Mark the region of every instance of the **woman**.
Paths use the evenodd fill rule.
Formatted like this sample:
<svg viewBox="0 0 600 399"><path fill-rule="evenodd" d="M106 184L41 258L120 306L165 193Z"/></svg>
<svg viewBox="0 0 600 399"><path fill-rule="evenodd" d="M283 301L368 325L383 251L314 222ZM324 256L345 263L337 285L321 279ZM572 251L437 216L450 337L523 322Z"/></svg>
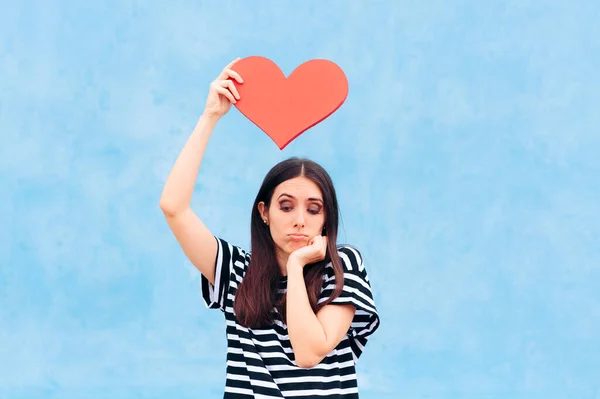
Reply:
<svg viewBox="0 0 600 399"><path fill-rule="evenodd" d="M266 176L254 202L251 215L251 253L214 236L190 208L192 194L199 167L211 133L216 123L240 97L231 79L243 84L242 77L230 68L235 61L228 65L211 85L204 112L180 154L166 182L160 204L169 225L185 254L201 273L203 298L207 307L222 310L226 319L227 353L225 398L280 398L285 397L358 398L355 364L369 337L380 325L367 274L359 251L349 246L338 246L336 242L338 227L338 206L335 191L329 176L320 166L310 160L291 158L276 165Z"/></svg>

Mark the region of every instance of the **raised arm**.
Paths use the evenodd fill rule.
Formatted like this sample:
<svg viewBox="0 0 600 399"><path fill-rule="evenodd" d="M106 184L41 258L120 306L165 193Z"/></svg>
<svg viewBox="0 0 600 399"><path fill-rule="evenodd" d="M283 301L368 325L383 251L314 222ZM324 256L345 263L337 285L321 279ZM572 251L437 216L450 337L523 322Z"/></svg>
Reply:
<svg viewBox="0 0 600 399"><path fill-rule="evenodd" d="M242 83L241 77L230 68L239 58L227 65L215 81L211 83L204 112L199 119L192 133L180 153L166 181L160 200L160 207L164 214L168 224L183 251L190 261L209 281L214 284L215 259L217 248L214 236L191 208L191 200L202 159L212 132L219 119L229 111L232 103L239 99L239 95L233 83L229 78L235 78L237 82Z"/></svg>

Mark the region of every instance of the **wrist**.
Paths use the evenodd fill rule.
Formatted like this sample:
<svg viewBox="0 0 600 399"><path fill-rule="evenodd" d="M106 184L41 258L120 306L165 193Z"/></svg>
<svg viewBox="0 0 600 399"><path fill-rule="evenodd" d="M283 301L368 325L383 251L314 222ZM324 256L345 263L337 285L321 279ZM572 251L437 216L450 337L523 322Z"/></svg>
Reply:
<svg viewBox="0 0 600 399"><path fill-rule="evenodd" d="M289 257L286 266L287 271L288 269L288 273L290 272L294 272L299 270L302 271L304 266L301 261L295 258L291 257Z"/></svg>
<svg viewBox="0 0 600 399"><path fill-rule="evenodd" d="M212 124L216 124L219 120L220 119L220 115L212 113L205 112L199 117L199 122L204 122Z"/></svg>

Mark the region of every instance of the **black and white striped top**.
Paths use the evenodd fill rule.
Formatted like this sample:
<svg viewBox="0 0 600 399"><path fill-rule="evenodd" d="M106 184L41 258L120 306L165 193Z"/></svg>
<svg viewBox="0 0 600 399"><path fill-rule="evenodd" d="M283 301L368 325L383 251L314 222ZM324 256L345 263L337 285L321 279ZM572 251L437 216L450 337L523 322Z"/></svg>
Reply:
<svg viewBox="0 0 600 399"><path fill-rule="evenodd" d="M249 329L238 324L233 311L233 301L238 286L244 277L250 262L250 253L215 236L218 244L214 286L202 275L202 294L206 307L223 311L226 321L227 350L225 399L265 398L307 398L340 399L359 398L355 365L365 346L369 337L379 327L379 318L373 298L367 273L360 254L356 249L341 245L338 250L344 267L344 290L331 304L353 304L357 309L350 329L338 346L313 368L301 368L296 365L286 326L279 317L269 328ZM330 263L325 270L323 288L319 302L326 300L336 287L333 268ZM284 277L280 280L279 293L285 292L288 278Z"/></svg>

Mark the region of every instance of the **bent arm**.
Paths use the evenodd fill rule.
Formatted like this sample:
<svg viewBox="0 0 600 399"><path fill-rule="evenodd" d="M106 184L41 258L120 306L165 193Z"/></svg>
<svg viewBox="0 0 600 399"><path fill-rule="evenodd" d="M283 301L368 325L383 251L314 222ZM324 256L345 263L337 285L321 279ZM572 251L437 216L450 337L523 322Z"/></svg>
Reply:
<svg viewBox="0 0 600 399"><path fill-rule="evenodd" d="M355 307L351 305L328 305L324 307L316 314L311 309L303 274L303 267L299 265L288 265L288 280L286 308L288 332L294 353L297 366L304 368L310 368L316 365L336 347L350 328L355 312Z"/></svg>
<svg viewBox="0 0 600 399"><path fill-rule="evenodd" d="M165 216L167 222L183 251L192 263L210 282L214 283L215 258L217 250L217 244L212 234L204 224L191 209L191 201L194 187L202 160L211 134L219 118L203 114L199 119L191 135L179 155L167 179L161 196L159 205Z"/></svg>

